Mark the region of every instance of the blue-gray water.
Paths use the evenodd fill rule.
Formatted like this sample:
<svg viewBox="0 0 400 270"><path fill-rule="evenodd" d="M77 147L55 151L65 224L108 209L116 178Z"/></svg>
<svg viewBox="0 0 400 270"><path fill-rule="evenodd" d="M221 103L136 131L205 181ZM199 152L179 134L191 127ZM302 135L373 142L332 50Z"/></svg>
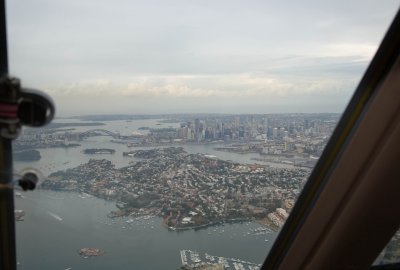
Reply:
<svg viewBox="0 0 400 270"><path fill-rule="evenodd" d="M16 208L26 210L25 221L17 222L17 236L19 269L65 269L69 267L76 269L175 269L180 267L180 258L179 249L189 249L220 256L239 258L248 261L261 263L273 242L276 234L255 235L250 230L260 226L256 223L228 224L196 231L175 232L166 230L161 224L161 218L152 218L145 220L136 220L131 223L127 223L128 218L123 218L112 221L106 217L107 213L115 208L114 203L95 198L82 198L80 194L74 193L43 191L38 191L24 194L25 198L16 198ZM77 250L84 247L94 247L103 249L106 253L102 257L83 258L78 255Z"/></svg>
<svg viewBox="0 0 400 270"><path fill-rule="evenodd" d="M161 219L156 217L145 220L137 220L128 224L127 218L111 220L106 217L107 213L115 209L115 203L92 197L86 197L76 193L45 191L36 190L35 192L23 193L24 198L16 198L16 208L26 211L25 221L17 222L17 245L19 269L58 269L63 270L71 267L75 269L178 269L181 265L179 250L190 249L218 256L233 257L261 264L276 237L276 232L263 235L256 235L250 231L260 226L255 223L228 224L195 231L175 232L169 231L161 226ZM130 150L127 146L110 142L111 137L99 136L90 138L77 148L65 149L60 148L40 149L42 159L37 162L15 162L16 171L29 167L37 168L45 175L58 170L73 167L86 162L91 158L107 158L119 167L125 166L136 160L122 156L122 152ZM256 154L241 155L233 153L219 152L214 150L215 145L190 145L184 147L188 152L213 154L222 159L227 159L239 162L254 163L251 159ZM120 122L109 122L101 128L129 133L137 130L141 126L154 126L156 122ZM86 259L79 256L77 250L84 247L95 247L105 250L105 255ZM108 147L116 149L115 155L84 155L81 150L92 147ZM92 128L79 127L80 131ZM160 127L165 127L172 124L164 124Z"/></svg>

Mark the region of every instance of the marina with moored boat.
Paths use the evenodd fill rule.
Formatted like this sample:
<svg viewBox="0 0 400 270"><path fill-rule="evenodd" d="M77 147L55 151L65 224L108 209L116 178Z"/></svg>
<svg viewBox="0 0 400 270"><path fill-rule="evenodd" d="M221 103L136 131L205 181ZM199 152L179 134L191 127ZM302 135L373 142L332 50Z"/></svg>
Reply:
<svg viewBox="0 0 400 270"><path fill-rule="evenodd" d="M212 255L205 253L200 253L196 251L188 250L181 250L180 253L182 266L188 269L196 269L203 266L210 265L221 265L224 267L221 269L244 270L258 270L261 268L261 264L258 264L242 260L235 258L228 258L217 256Z"/></svg>

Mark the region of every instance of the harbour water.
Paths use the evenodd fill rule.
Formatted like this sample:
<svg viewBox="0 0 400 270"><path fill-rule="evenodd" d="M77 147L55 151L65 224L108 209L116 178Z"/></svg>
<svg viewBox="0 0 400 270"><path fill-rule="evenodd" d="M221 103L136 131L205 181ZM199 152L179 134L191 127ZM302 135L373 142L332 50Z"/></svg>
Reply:
<svg viewBox="0 0 400 270"><path fill-rule="evenodd" d="M245 223L229 224L198 230L179 232L170 231L161 226L161 218L151 217L136 219L123 218L112 220L106 217L108 212L115 209L115 203L75 193L44 191L37 191L23 194L24 198L16 198L16 208L26 211L25 220L17 223L17 244L19 269L65 269L69 267L74 269L178 269L181 264L180 250L185 249L196 250L200 252L258 263L262 263L276 236L276 233L257 234L255 230L260 227L257 223ZM106 251L103 256L84 259L78 255L78 250L84 247L95 247Z"/></svg>
<svg viewBox="0 0 400 270"><path fill-rule="evenodd" d="M148 217L136 219L124 218L112 220L106 217L109 212L116 209L114 202L107 201L83 194L37 190L16 198L16 209L24 210L26 214L23 221L17 222L17 245L19 269L178 269L181 265L180 250L193 250L218 256L238 259L259 264L262 263L276 236L275 232L257 233L260 224L248 222L224 225L197 230L178 232L170 231L161 226L161 219L157 217ZM58 148L40 149L42 159L36 162L16 162L15 167L16 171L29 167L37 168L45 175L58 170L74 167L87 161L91 158L105 158L110 160L118 167L125 166L136 159L122 156L122 152L130 149L125 145L110 142L111 137L97 136L82 142L80 147L66 149ZM252 154L241 155L233 153L219 152L213 149L216 145L188 145L183 147L190 153L205 153L215 155L220 158L249 163L255 163L251 160ZM125 129L128 125L133 127L129 132L135 131L141 126L155 125L157 121L136 123L122 121L116 122L112 121L100 127L112 131ZM85 247L95 247L106 251L103 256L84 259L78 255L78 250ZM82 149L94 147L112 148L117 151L112 155L84 155ZM79 127L80 130L94 129L92 127ZM164 127L172 125L168 123L159 127Z"/></svg>

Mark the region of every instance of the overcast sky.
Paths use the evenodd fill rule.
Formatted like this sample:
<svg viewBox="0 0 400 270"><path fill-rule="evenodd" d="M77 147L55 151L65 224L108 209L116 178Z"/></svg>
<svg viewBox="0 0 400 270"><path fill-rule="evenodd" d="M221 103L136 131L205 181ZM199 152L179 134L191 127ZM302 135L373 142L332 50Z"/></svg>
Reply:
<svg viewBox="0 0 400 270"><path fill-rule="evenodd" d="M317 112L342 112L395 14L400 4L400 0L320 1L288 1L182 0L137 1L133 0L7 0L10 73L22 79L23 85L42 89L50 94L56 102L59 116L84 114L125 113L139 114L211 112L234 113Z"/></svg>

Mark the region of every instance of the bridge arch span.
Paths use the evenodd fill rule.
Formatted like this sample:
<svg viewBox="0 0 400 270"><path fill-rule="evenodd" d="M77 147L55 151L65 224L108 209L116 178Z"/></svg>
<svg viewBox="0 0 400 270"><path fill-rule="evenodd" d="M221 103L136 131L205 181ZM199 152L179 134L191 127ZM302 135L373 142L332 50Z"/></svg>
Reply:
<svg viewBox="0 0 400 270"><path fill-rule="evenodd" d="M107 136L111 136L115 138L121 137L119 133L115 133L111 131L103 129L92 129L90 130L85 131L79 134L82 136L89 135L91 133L95 133L93 132L100 133Z"/></svg>

